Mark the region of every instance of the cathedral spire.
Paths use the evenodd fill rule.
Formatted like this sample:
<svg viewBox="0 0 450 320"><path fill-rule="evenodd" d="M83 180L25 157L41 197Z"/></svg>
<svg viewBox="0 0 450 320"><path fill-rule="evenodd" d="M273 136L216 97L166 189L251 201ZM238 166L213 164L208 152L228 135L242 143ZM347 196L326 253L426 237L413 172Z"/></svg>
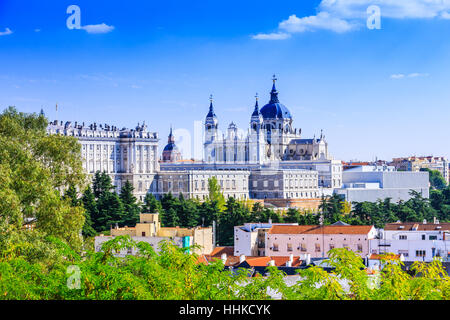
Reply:
<svg viewBox="0 0 450 320"><path fill-rule="evenodd" d="M209 100L210 100L210 104L209 111L207 115L207 117L216 117L216 116L213 109L213 97L211 93Z"/></svg>
<svg viewBox="0 0 450 320"><path fill-rule="evenodd" d="M170 127L170 132L168 138L168 143L174 143L175 140L173 135L172 128L172 124Z"/></svg>
<svg viewBox="0 0 450 320"><path fill-rule="evenodd" d="M258 98L258 93L256 93L255 98L256 99L255 106L252 116L259 116L259 107L258 102L259 96Z"/></svg>
<svg viewBox="0 0 450 320"><path fill-rule="evenodd" d="M272 80L273 80L273 82L272 91L270 92L271 96L271 99L269 103L271 104L275 103L279 103L278 94L275 84L277 79L274 73Z"/></svg>

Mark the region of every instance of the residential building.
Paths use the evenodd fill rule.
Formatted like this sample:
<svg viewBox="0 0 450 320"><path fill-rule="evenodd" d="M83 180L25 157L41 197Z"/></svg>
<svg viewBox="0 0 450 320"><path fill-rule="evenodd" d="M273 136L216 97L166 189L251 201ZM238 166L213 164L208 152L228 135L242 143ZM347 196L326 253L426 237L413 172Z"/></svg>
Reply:
<svg viewBox="0 0 450 320"><path fill-rule="evenodd" d="M176 245L183 248L198 244L201 248L193 251L198 254L210 253L213 249L213 239L212 228L197 227L192 229L175 227L160 227L159 213L144 213L140 215L140 222L134 227L120 227L111 228L110 236L95 236L95 250L99 251L103 242L110 240L116 236L127 235L137 242L143 241L149 243L155 251L159 251L159 245L162 240L171 241ZM129 254L135 254L137 249L133 248L129 248L121 251L118 256L123 256Z"/></svg>
<svg viewBox="0 0 450 320"><path fill-rule="evenodd" d="M384 230L380 232L377 238L370 241L370 252L376 254L391 253L403 255L405 261L424 261L429 262L435 257L441 257L445 261L449 261L450 243L450 223L441 223L435 219L434 221L429 223L425 219L422 223L416 222L405 222L389 223L385 225Z"/></svg>
<svg viewBox="0 0 450 320"><path fill-rule="evenodd" d="M449 165L449 161L446 157L438 156L425 156L421 157L411 156L412 157L394 158L390 165L394 166L398 171L419 171L423 168L427 168L431 170L436 170L440 172L444 178L447 183L450 183Z"/></svg>
<svg viewBox="0 0 450 320"><path fill-rule="evenodd" d="M289 256L289 254L299 255L308 253L313 258L327 257L327 252L334 248L347 248L357 253L364 258L369 252L369 240L374 239L377 233L374 226L351 226L340 222L333 225L324 226L310 225L275 225L266 233L265 250L266 255L275 256Z"/></svg>
<svg viewBox="0 0 450 320"><path fill-rule="evenodd" d="M296 223L273 223L270 221L267 223L246 223L242 226L234 226L234 255L237 256L243 255L248 256L265 256L265 240L267 231L274 225L299 225Z"/></svg>

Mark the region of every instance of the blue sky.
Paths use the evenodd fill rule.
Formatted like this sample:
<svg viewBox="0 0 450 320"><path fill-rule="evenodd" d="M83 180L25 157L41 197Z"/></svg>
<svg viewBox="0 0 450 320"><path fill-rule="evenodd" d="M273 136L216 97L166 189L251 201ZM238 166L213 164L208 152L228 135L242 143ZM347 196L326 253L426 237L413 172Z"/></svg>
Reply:
<svg viewBox="0 0 450 320"><path fill-rule="evenodd" d="M42 1L0 0L0 109L14 104L21 111L38 113L42 106L49 119L107 123L121 127L132 127L144 120L151 130L159 132L162 146L166 141L170 126L194 131L194 121L203 121L208 110L210 93L214 96L215 111L222 131L232 121L246 130L254 106L255 92L259 93L261 106L268 101L272 75L276 74L280 101L289 108L294 118L294 127L302 128L303 137L311 137L323 128L333 157L344 160L370 160L412 155L442 155L450 157L449 103L450 99L450 5L441 0L398 0L395 5L390 0L254 1L129 1L124 2L96 1ZM82 29L67 29L67 6L74 4L80 7ZM381 29L367 29L367 7L371 5L378 5L381 15Z"/></svg>

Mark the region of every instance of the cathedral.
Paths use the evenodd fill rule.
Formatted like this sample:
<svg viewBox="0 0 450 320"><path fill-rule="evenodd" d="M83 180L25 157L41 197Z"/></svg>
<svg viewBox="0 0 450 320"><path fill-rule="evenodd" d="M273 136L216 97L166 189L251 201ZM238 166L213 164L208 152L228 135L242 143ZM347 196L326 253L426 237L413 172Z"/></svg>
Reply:
<svg viewBox="0 0 450 320"><path fill-rule="evenodd" d="M81 145L82 164L86 173L92 176L98 171L109 173L118 193L126 181L131 181L135 196L142 201L147 193L151 193L160 199L165 193L182 194L187 198L196 198L204 201L208 196L208 180L215 176L225 197L233 197L237 199L263 199L277 206L286 206L288 201L295 199L302 201L310 200L318 204L321 196L329 194L342 185L342 161L332 159L328 152L328 145L322 132L319 138L302 139L301 130L293 128L293 118L288 108L279 101L275 75L269 101L260 109L258 95L244 136L238 134L238 128L233 122L228 126L226 135L220 132L218 119L211 96L209 109L204 122L203 161L183 161L171 128L168 141L158 160L158 133L149 131L145 123L131 129L93 123L89 125L59 121L50 122L47 128L48 134L59 134L76 137Z"/></svg>
<svg viewBox="0 0 450 320"><path fill-rule="evenodd" d="M301 129L293 129L293 118L287 107L279 101L275 75L269 101L260 109L257 95L254 109L251 115L246 137L238 137L238 127L232 122L228 127L227 134L219 135L219 122L214 110L213 102L211 96L209 109L204 125L204 163L241 163L266 164L271 162L295 160L325 160L329 158L327 143L322 133L319 138L307 139L301 139Z"/></svg>

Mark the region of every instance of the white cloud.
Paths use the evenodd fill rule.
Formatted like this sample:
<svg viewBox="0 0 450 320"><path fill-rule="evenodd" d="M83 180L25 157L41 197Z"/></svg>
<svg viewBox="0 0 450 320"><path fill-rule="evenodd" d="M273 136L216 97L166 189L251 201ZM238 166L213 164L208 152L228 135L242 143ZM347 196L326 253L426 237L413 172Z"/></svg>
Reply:
<svg viewBox="0 0 450 320"><path fill-rule="evenodd" d="M329 12L335 16L348 19L349 18L363 18L367 16L366 13L367 8L371 5L375 5L380 7L382 17L399 19L410 18L432 18L442 16L442 14L450 9L450 0L322 0L319 6L319 10Z"/></svg>
<svg viewBox="0 0 450 320"><path fill-rule="evenodd" d="M411 73L406 75L401 73L399 74L393 74L389 77L392 79L397 79L410 78L423 77L427 77L430 75L427 73Z"/></svg>
<svg viewBox="0 0 450 320"><path fill-rule="evenodd" d="M114 26L109 26L104 23L101 24L80 26L82 27L80 28L82 29L89 33L94 34L99 34L111 32L114 28Z"/></svg>
<svg viewBox="0 0 450 320"><path fill-rule="evenodd" d="M42 30L40 29L34 29L35 32L40 32Z"/></svg>
<svg viewBox="0 0 450 320"><path fill-rule="evenodd" d="M365 25L368 17L367 8L373 5L380 7L381 18L404 19L430 19L434 18L445 19L450 19L450 0L322 0L319 5L316 15L302 17L298 17L294 14L287 19L279 23L278 29L281 30L272 33L253 36L253 39L275 40L280 40L289 38L289 34L303 32L322 30L326 30L341 33L347 32L356 29L360 26Z"/></svg>
<svg viewBox="0 0 450 320"><path fill-rule="evenodd" d="M328 13L323 11L314 16L311 16L299 18L295 15L291 15L287 20L283 21L279 24L279 28L288 32L293 33L309 31L313 31L319 29L328 30L333 31L339 33L346 32L354 28L355 24L339 18L333 16Z"/></svg>
<svg viewBox="0 0 450 320"><path fill-rule="evenodd" d="M279 33L272 33L266 34L262 33L255 35L252 36L252 39L263 40L283 40L289 38L291 35L287 33L277 32Z"/></svg>
<svg viewBox="0 0 450 320"><path fill-rule="evenodd" d="M422 77L426 77L430 75L427 73L412 73L408 75L409 78Z"/></svg>
<svg viewBox="0 0 450 320"><path fill-rule="evenodd" d="M401 79L405 77L405 75L403 74L393 74L389 77L392 79Z"/></svg>
<svg viewBox="0 0 450 320"><path fill-rule="evenodd" d="M0 36L8 35L13 33L9 28L5 28L5 31L4 32L0 32Z"/></svg>

